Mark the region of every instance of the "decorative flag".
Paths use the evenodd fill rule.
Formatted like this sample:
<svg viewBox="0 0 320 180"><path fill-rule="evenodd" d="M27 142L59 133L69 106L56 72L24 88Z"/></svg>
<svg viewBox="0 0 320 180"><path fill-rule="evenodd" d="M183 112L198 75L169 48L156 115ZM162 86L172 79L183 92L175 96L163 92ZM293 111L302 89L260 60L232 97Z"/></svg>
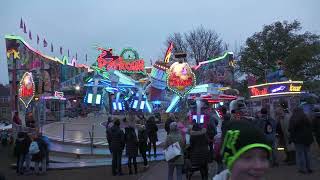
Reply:
<svg viewBox="0 0 320 180"><path fill-rule="evenodd" d="M77 52L76 54L76 61L77 59Z"/></svg>
<svg viewBox="0 0 320 180"><path fill-rule="evenodd" d="M86 61L87 63L87 53L85 56Z"/></svg>
<svg viewBox="0 0 320 180"><path fill-rule="evenodd" d="M47 47L48 44L47 43L45 39L43 41L43 46L46 47Z"/></svg>
<svg viewBox="0 0 320 180"><path fill-rule="evenodd" d="M150 59L150 64L152 67L152 59Z"/></svg>
<svg viewBox="0 0 320 180"><path fill-rule="evenodd" d="M39 40L40 40L39 36L37 34L37 44L39 44Z"/></svg>
<svg viewBox="0 0 320 180"><path fill-rule="evenodd" d="M173 47L173 42L170 42L168 49L167 49L164 61L166 63L168 63L170 59L172 53Z"/></svg>
<svg viewBox="0 0 320 180"><path fill-rule="evenodd" d="M23 29L24 33L27 33L26 28L26 26L24 22L23 25Z"/></svg>
<svg viewBox="0 0 320 180"><path fill-rule="evenodd" d="M62 56L62 47L60 45L60 53Z"/></svg>
<svg viewBox="0 0 320 180"><path fill-rule="evenodd" d="M51 42L51 52L53 52L53 44Z"/></svg>
<svg viewBox="0 0 320 180"><path fill-rule="evenodd" d="M32 37L31 30L29 30L29 39L32 40Z"/></svg>
<svg viewBox="0 0 320 180"><path fill-rule="evenodd" d="M23 29L23 21L21 17L20 24L20 28Z"/></svg>
<svg viewBox="0 0 320 180"><path fill-rule="evenodd" d="M68 50L68 57L70 57L69 48Z"/></svg>

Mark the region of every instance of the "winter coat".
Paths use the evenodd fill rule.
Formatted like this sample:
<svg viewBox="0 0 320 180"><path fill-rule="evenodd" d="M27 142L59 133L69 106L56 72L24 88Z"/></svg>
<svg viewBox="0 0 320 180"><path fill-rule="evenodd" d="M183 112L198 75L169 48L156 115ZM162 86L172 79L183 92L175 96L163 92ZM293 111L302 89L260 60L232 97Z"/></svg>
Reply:
<svg viewBox="0 0 320 180"><path fill-rule="evenodd" d="M14 154L16 157L20 155L26 155L29 151L29 147L31 143L31 139L26 134L21 132L21 133L18 134L18 139L17 137L14 149Z"/></svg>
<svg viewBox="0 0 320 180"><path fill-rule="evenodd" d="M183 165L184 163L184 152L185 144L182 137L178 129L177 131L171 132L170 133L166 138L165 145L165 149L170 145L175 144L173 143L179 142L180 147L181 149L181 153L182 155L172 159L167 163L171 163L175 165Z"/></svg>
<svg viewBox="0 0 320 180"><path fill-rule="evenodd" d="M208 145L208 139L206 133L206 129L202 128L204 129L202 129L198 131L191 130L190 135L191 135L190 140L190 158L192 165L201 165L205 163L207 163L209 154Z"/></svg>
<svg viewBox="0 0 320 180"><path fill-rule="evenodd" d="M157 133L158 129L157 125L156 125L155 121L152 121L148 120L146 124L146 128L147 134L149 138L150 142L154 142L158 141Z"/></svg>
<svg viewBox="0 0 320 180"><path fill-rule="evenodd" d="M276 136L276 121L270 117L269 117L266 115L262 115L258 122L259 129L261 129L265 135L266 138L271 145L275 142Z"/></svg>
<svg viewBox="0 0 320 180"><path fill-rule="evenodd" d="M125 138L126 152L127 156L132 157L136 157L138 154L138 141L137 136L135 132L135 129L132 127L128 127L126 128L125 129Z"/></svg>
<svg viewBox="0 0 320 180"><path fill-rule="evenodd" d="M312 125L314 134L317 139L320 139L320 112L316 112L315 115L314 119L313 117Z"/></svg>
<svg viewBox="0 0 320 180"><path fill-rule="evenodd" d="M296 144L311 145L313 141L312 126L311 122L309 122L309 121L305 115L305 120L300 120L299 122L295 123L294 124L291 120L289 126L290 140L294 143Z"/></svg>
<svg viewBox="0 0 320 180"><path fill-rule="evenodd" d="M148 137L147 133L145 129L139 129L138 132L138 139L139 149L140 153L145 153L147 150L147 143Z"/></svg>
<svg viewBox="0 0 320 180"><path fill-rule="evenodd" d="M124 138L124 134L122 130L121 130L119 126L114 125L111 129L111 135L109 139L109 147L112 152L119 152L123 150L125 143Z"/></svg>
<svg viewBox="0 0 320 180"><path fill-rule="evenodd" d="M47 156L49 150L48 149L47 143L42 139L41 138L37 138L33 141L36 141L38 145L40 151L37 153L32 155L32 159L31 160L35 162L41 162L43 158L46 158L46 154Z"/></svg>

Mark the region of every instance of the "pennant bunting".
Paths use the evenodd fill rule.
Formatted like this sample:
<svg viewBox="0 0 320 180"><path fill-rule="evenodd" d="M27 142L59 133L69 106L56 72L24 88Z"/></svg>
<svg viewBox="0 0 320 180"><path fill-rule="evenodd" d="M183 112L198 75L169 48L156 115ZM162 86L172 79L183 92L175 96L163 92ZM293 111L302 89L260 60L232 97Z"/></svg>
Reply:
<svg viewBox="0 0 320 180"><path fill-rule="evenodd" d="M31 30L29 30L29 39L32 40L32 37Z"/></svg>
<svg viewBox="0 0 320 180"><path fill-rule="evenodd" d="M37 36L37 44L39 44L40 39L38 35Z"/></svg>
<svg viewBox="0 0 320 180"><path fill-rule="evenodd" d="M85 56L86 61L87 63L87 53Z"/></svg>
<svg viewBox="0 0 320 180"><path fill-rule="evenodd" d="M20 28L23 29L23 21L21 17L20 24Z"/></svg>
<svg viewBox="0 0 320 180"><path fill-rule="evenodd" d="M48 45L46 40L44 38L43 42L43 46L46 47L48 46L46 45Z"/></svg>
<svg viewBox="0 0 320 180"><path fill-rule="evenodd" d="M51 52L53 52L53 44L51 42Z"/></svg>
<svg viewBox="0 0 320 180"><path fill-rule="evenodd" d="M60 45L60 53L62 56L63 51L62 53L62 47Z"/></svg>
<svg viewBox="0 0 320 180"><path fill-rule="evenodd" d="M70 57L69 48L68 50L67 54L68 52L68 57Z"/></svg>
<svg viewBox="0 0 320 180"><path fill-rule="evenodd" d="M24 33L27 33L26 28L26 26L24 22L23 25L23 29Z"/></svg>

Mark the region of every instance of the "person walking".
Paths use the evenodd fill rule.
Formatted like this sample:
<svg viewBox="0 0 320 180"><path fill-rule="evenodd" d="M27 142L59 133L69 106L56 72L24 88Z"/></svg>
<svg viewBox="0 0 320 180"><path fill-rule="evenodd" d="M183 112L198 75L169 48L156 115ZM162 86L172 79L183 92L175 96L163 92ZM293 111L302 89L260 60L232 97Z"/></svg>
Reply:
<svg viewBox="0 0 320 180"><path fill-rule="evenodd" d="M270 116L267 109L265 108L261 108L260 113L261 115L258 122L258 127L262 130L265 135L267 140L271 146L272 148L272 166L278 166L278 164L276 156L276 121L270 117Z"/></svg>
<svg viewBox="0 0 320 180"><path fill-rule="evenodd" d="M320 107L315 107L313 111L314 111L314 117L312 123L313 130L316 141L320 149Z"/></svg>
<svg viewBox="0 0 320 180"><path fill-rule="evenodd" d="M141 155L143 158L144 163L144 167L146 168L148 167L148 163L146 155L147 147L148 136L144 125L141 125L138 129L138 137L139 151Z"/></svg>
<svg viewBox="0 0 320 180"><path fill-rule="evenodd" d="M173 177L174 169L176 169L176 174L177 180L182 180L182 171L184 163L184 154L183 150L185 146L182 136L178 129L177 124L176 122L172 122L170 125L170 132L168 136L166 137L164 149L168 148L171 145L177 142L179 142L179 143L181 150L181 155L177 157L172 159L173 160L168 161L168 180L173 180Z"/></svg>
<svg viewBox="0 0 320 180"><path fill-rule="evenodd" d="M122 151L123 151L125 143L124 138L124 134L123 132L120 128L120 120L117 118L115 118L113 127L111 129L111 135L109 139L109 147L112 153L112 175L114 176L118 175L120 176L124 174L122 174L121 163Z"/></svg>
<svg viewBox="0 0 320 180"><path fill-rule="evenodd" d="M16 166L16 173L20 175L24 174L24 167L23 165L26 159L26 157L29 151L29 148L31 141L27 134L24 132L19 132L15 143L14 152L14 156L17 157Z"/></svg>
<svg viewBox="0 0 320 180"><path fill-rule="evenodd" d="M37 135L34 135L32 139L33 139L32 144L31 142L29 150L32 155L32 157L31 161L35 162L35 164L34 168L36 175L38 175L46 173L46 167L47 163L46 162L47 158L46 157L48 149L46 142L42 139L36 134ZM39 170L39 165L41 162L41 174ZM35 150L36 151L31 150L33 146ZM37 146L39 147L36 147Z"/></svg>
<svg viewBox="0 0 320 180"><path fill-rule="evenodd" d="M157 134L158 128L155 122L155 119L152 115L148 120L146 124L146 130L148 135L149 141L148 145L149 155L150 157L151 151L151 146L153 146L154 153L154 157L156 157L157 156L156 151L156 142L158 141L158 137Z"/></svg>
<svg viewBox="0 0 320 180"><path fill-rule="evenodd" d="M226 127L223 131L223 141L221 149L221 156L223 157L223 161L226 166L226 169L213 177L213 180L236 180L263 179L269 167L269 158L271 155L272 148L268 144L266 137L263 132L251 123L244 121L231 121Z"/></svg>
<svg viewBox="0 0 320 180"><path fill-rule="evenodd" d="M134 127L133 128L130 124L125 130L125 137L126 153L128 157L128 161L129 175L133 174L132 173L132 160L134 166L135 174L137 174L137 165L136 158L138 154L138 141L136 133Z"/></svg>
<svg viewBox="0 0 320 180"><path fill-rule="evenodd" d="M202 179L203 180L207 180L208 178L208 161L210 156L207 155L209 155L208 144L209 146L208 140L207 131L206 129L201 127L202 126L198 123L194 123L194 125L190 133L190 158L192 166L194 166L199 167Z"/></svg>
<svg viewBox="0 0 320 180"><path fill-rule="evenodd" d="M296 164L298 167L298 172L304 174L313 172L311 168L311 162L310 146L313 142L312 125L311 121L309 119L304 112L302 108L298 107L294 111L289 123L289 128L290 138L293 143L294 143L296 151Z"/></svg>

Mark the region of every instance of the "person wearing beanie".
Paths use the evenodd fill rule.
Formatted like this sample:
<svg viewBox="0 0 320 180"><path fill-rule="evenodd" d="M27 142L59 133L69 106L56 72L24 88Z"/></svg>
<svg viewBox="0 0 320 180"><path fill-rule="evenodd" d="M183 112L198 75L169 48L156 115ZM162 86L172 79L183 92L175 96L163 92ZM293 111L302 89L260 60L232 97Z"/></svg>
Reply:
<svg viewBox="0 0 320 180"><path fill-rule="evenodd" d="M225 163L227 169L213 177L213 180L258 180L263 178L269 166L272 148L268 145L268 141L262 131L257 128L251 123L244 121L231 121L226 127L225 131L223 131L223 142L221 148L221 152L223 159L224 165Z"/></svg>
<svg viewBox="0 0 320 180"><path fill-rule="evenodd" d="M177 157L172 159L173 160L168 161L168 180L173 180L173 173L175 168L176 168L177 180L182 180L182 171L184 163L184 155L183 150L185 146L181 133L180 133L176 122L172 122L169 127L170 127L170 132L167 137L166 139L164 148L166 149L167 148L171 145L177 142L179 142L179 143L181 150L181 155Z"/></svg>

